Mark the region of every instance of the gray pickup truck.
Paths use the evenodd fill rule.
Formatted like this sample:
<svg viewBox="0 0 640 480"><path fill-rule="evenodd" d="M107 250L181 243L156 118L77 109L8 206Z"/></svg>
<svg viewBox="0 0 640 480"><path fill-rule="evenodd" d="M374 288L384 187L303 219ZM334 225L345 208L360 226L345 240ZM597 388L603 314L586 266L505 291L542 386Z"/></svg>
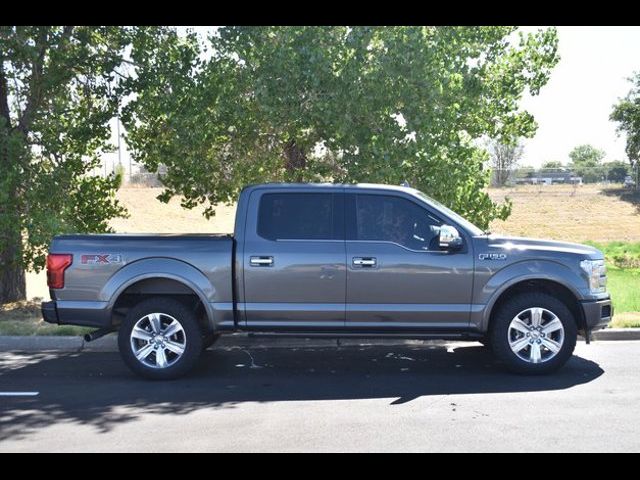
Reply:
<svg viewBox="0 0 640 480"><path fill-rule="evenodd" d="M167 379L183 375L193 367L202 351L225 332L242 331L301 336L430 338L481 341L511 370L521 373L547 373L560 367L571 357L579 332L589 341L591 331L605 327L613 315L602 252L589 246L545 240L490 235L416 189L382 185L290 184L263 184L243 188L238 201L234 235L62 235L53 239L47 262L48 283L52 300L41 304L46 322L97 327L88 340L117 330L121 356L133 371L148 378Z"/></svg>

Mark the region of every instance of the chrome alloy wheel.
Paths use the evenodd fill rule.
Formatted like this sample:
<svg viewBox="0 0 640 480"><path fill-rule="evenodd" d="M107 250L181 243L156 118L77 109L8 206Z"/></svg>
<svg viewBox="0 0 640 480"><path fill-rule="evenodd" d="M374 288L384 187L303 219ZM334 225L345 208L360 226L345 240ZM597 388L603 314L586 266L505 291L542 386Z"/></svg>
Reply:
<svg viewBox="0 0 640 480"><path fill-rule="evenodd" d="M522 311L513 318L508 329L508 340L511 350L523 361L536 364L548 361L555 357L563 346L565 337L563 324L553 312L540 307L533 307Z"/></svg>
<svg viewBox="0 0 640 480"><path fill-rule="evenodd" d="M184 354L186 346L186 336L182 325L173 317L164 313L151 313L139 319L132 330L130 336L130 342L132 351L139 362L148 367L162 369L174 365Z"/></svg>

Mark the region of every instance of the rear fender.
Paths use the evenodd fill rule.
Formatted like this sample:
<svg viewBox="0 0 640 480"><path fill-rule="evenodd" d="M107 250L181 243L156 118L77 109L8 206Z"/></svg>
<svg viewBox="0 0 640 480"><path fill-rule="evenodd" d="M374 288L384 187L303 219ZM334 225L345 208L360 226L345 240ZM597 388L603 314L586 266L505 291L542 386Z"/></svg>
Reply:
<svg viewBox="0 0 640 480"><path fill-rule="evenodd" d="M108 302L107 308L111 311L120 295L130 286L142 280L154 278L165 278L179 282L188 287L199 297L205 309L210 327L215 328L211 302L215 302L216 296L216 290L204 274L190 264L173 259L159 257L140 260L127 265L114 274L107 282L101 290L99 296L100 301Z"/></svg>

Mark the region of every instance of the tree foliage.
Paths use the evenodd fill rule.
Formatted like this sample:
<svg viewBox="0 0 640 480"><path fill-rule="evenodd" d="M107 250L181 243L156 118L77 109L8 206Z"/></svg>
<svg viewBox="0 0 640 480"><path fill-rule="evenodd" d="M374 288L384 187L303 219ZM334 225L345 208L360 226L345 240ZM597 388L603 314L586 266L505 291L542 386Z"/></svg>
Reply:
<svg viewBox="0 0 640 480"><path fill-rule="evenodd" d="M2 26L0 33L0 303L25 297L24 268L43 268L45 251L52 235L65 232L100 232L108 229L108 219L125 213L114 198L115 179L87 176L88 172L98 164L100 154L109 149L110 130L109 121L116 113L118 102L116 85L117 69L121 64L123 50L130 41L131 30L111 27L20 27Z"/></svg>
<svg viewBox="0 0 640 480"><path fill-rule="evenodd" d="M561 161L551 160L543 163L541 167L542 170L555 171L561 171L565 168Z"/></svg>
<svg viewBox="0 0 640 480"><path fill-rule="evenodd" d="M626 134L626 146L625 151L636 176L636 189L640 183L640 73L637 73L631 80L633 85L628 95L615 105L611 114L610 119L618 123L618 132Z"/></svg>
<svg viewBox="0 0 640 480"><path fill-rule="evenodd" d="M611 182L620 183L624 182L626 176L629 175L629 171L630 171L628 162L624 162L619 160L614 160L603 164L603 170L605 171L606 179Z"/></svg>
<svg viewBox="0 0 640 480"><path fill-rule="evenodd" d="M605 156L605 152L590 145L586 144L577 146L568 154L572 162L568 165L576 175L582 178L585 183L593 183L601 181L605 179L605 171L602 166L602 161Z"/></svg>
<svg viewBox="0 0 640 480"><path fill-rule="evenodd" d="M525 92L535 95L548 80L552 67L558 62L556 30L550 29L527 35L517 34L514 27L223 27L203 43L194 33L181 38L174 32L134 42L132 54L137 74L126 86L137 97L126 107L124 119L133 156L153 171L161 164L166 165L164 201L179 193L186 207L204 203L210 216L216 203L233 201L239 189L247 183L269 181L403 182L407 181L484 227L494 218L507 218L510 204L496 205L483 190L489 180L489 171L483 168L489 154L476 141L487 136L508 143L519 137L531 137L537 128L532 116L518 106Z"/></svg>

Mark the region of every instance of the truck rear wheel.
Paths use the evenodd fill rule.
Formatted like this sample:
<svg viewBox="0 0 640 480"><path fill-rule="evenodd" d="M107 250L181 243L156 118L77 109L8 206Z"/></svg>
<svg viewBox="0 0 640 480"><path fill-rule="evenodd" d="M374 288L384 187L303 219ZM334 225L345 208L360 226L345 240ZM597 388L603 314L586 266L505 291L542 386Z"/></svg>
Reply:
<svg viewBox="0 0 640 480"><path fill-rule="evenodd" d="M535 292L516 295L501 305L491 321L489 338L494 354L512 371L523 374L545 374L556 370L565 364L573 354L577 338L577 325L572 313L562 301L548 294Z"/></svg>
<svg viewBox="0 0 640 480"><path fill-rule="evenodd" d="M194 312L182 303L171 298L155 297L143 301L130 309L120 327L118 339L120 353L126 365L135 373L149 379L165 380L177 378L184 375L194 367L202 351L203 338Z"/></svg>

